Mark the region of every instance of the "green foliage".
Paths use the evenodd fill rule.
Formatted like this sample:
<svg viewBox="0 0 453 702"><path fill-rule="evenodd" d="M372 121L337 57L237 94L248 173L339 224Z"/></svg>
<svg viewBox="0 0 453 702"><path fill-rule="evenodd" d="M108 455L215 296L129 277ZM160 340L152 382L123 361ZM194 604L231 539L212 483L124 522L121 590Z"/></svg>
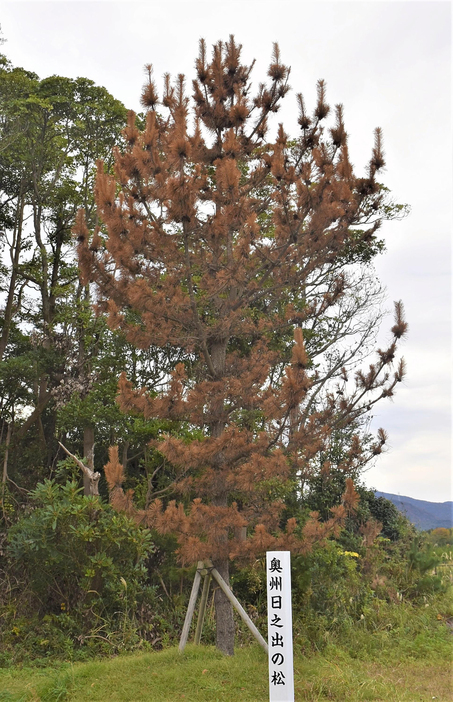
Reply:
<svg viewBox="0 0 453 702"><path fill-rule="evenodd" d="M41 615L75 611L84 612L90 610L101 616L113 614L118 608L133 607L146 574L145 561L152 548L149 532L138 527L124 515L116 512L97 497L83 496L74 482L61 486L51 481L46 481L37 486L31 495L36 508L10 529L8 551L19 571L25 576L36 599Z"/></svg>
<svg viewBox="0 0 453 702"><path fill-rule="evenodd" d="M325 548L316 548L308 556L298 556L293 559L292 578L292 584L297 608L301 611L309 609L316 615L325 616L330 622L335 623L345 618L360 619L363 609L373 596L368 583L361 577L358 562L360 558L357 552L344 551L336 542L328 542Z"/></svg>
<svg viewBox="0 0 453 702"><path fill-rule="evenodd" d="M0 65L0 247L4 264L0 268L0 290L6 299L5 313L1 326L0 353L0 392L3 421L14 421L14 430L9 453L8 474L22 488L34 488L39 480L51 475L56 451L56 414L62 387L81 380L82 387L89 374L83 355L90 356L85 347L94 346L96 341L80 321L83 292L80 286L71 231L78 208L83 207L91 223L96 219L93 194L96 159L103 158L108 169L112 160L112 148L121 142L121 130L125 123L126 113L124 106L104 89L85 78L73 79L54 75L44 79L5 60ZM26 419L38 404L37 422L21 431ZM80 430L81 416L70 429ZM90 318L95 317L87 303Z"/></svg>
<svg viewBox="0 0 453 702"><path fill-rule="evenodd" d="M430 544L426 545L424 549L420 549L420 540L415 538L408 555L409 566L409 570L417 572L421 575L425 575L428 571L433 569L440 561L437 555L434 553L433 548Z"/></svg>
<svg viewBox="0 0 453 702"><path fill-rule="evenodd" d="M16 324L12 324L10 331L10 342L5 354L0 361L0 392L2 399L2 418L7 421L14 419L18 412L33 403L34 395L33 386L38 372L42 370L43 360L43 351L34 348L28 337L22 333ZM0 319L0 328L3 328L3 321Z"/></svg>
<svg viewBox="0 0 453 702"><path fill-rule="evenodd" d="M116 512L97 497L84 497L75 483L58 485L49 480L37 486L31 495L35 508L11 528L8 535L8 554L10 561L10 578L14 577L19 581L21 594L11 595L4 612L6 626L3 643L8 647L14 643L24 648L32 657L56 654L71 658L73 649L85 645L92 649L104 642L105 652L111 652L113 645L124 646L133 639L137 643L135 611L139 603L143 604L145 593L152 601L153 593L146 585L146 561L153 549L149 532L139 527L124 515ZM28 601L25 607L24 596Z"/></svg>
<svg viewBox="0 0 453 702"><path fill-rule="evenodd" d="M342 542L347 547L356 548L357 544L351 541L351 537L358 534L359 527L370 519L378 521L382 526L381 536L395 542L407 533L414 535L415 531L408 521L388 499L381 497L376 497L374 490L367 488L356 480L354 485L361 499L356 514L348 520L345 533L341 536ZM302 504L305 509L318 511L323 521L331 517L330 508L341 503L341 498L344 493L347 475L342 470L333 468L327 475L319 474L310 479L307 493L302 500Z"/></svg>
<svg viewBox="0 0 453 702"><path fill-rule="evenodd" d="M368 490L362 487L357 488L361 498L361 508L369 510L370 516L382 524L382 530L381 535L393 541L397 541L402 535L405 528L408 529L408 521L398 510L393 503L383 497L376 497L374 490Z"/></svg>
<svg viewBox="0 0 453 702"><path fill-rule="evenodd" d="M363 652L384 654L387 649L389 656L404 639L408 655L414 655L417 646L445 654L448 648L448 630L444 623L453 613L451 588L433 568L440 560L421 538L414 539L412 530L396 541L380 536L368 548L357 539L357 550L344 548L344 539L328 542L325 548L318 547L306 555L292 556L293 618L297 647L306 654L314 650L322 650L334 643L346 648L355 658ZM242 603L248 603L249 612L261 630L266 631L266 583L264 561L257 560L253 565L235 572L232 577L234 591Z"/></svg>
<svg viewBox="0 0 453 702"><path fill-rule="evenodd" d="M418 597L440 592L445 589L441 576L434 572L435 567L442 561L431 544L421 542L420 538L415 538L408 553L408 563L407 576L408 586L407 588L409 596Z"/></svg>
<svg viewBox="0 0 453 702"><path fill-rule="evenodd" d="M442 527L434 529L429 532L427 532L426 537L431 544L439 546L453 546L453 529L443 528Z"/></svg>

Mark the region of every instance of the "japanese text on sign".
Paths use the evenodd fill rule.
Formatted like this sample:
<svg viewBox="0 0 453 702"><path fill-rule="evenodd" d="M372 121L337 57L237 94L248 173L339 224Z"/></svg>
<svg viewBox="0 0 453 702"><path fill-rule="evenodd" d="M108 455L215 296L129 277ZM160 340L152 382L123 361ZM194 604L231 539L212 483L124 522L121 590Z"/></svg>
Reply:
<svg viewBox="0 0 453 702"><path fill-rule="evenodd" d="M267 553L267 573L268 631L269 659L269 680L270 702L294 702L293 650L290 563L290 551L285 551Z"/></svg>

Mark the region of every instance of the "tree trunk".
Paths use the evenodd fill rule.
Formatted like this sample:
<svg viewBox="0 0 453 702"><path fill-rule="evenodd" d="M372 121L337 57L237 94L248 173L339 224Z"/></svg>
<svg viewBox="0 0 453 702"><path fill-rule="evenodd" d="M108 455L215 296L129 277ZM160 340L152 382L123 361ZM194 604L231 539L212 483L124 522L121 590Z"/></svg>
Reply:
<svg viewBox="0 0 453 702"><path fill-rule="evenodd" d="M23 196L21 195L19 200L18 209L16 216L16 223L14 227L13 238L13 242L10 249L10 254L12 261L12 265L11 274L5 308L3 314L3 323L2 332L0 338L0 360L2 359L8 342L9 334L13 317L14 303L14 298L16 291L16 286L19 268L20 255L22 251L22 233L24 206Z"/></svg>
<svg viewBox="0 0 453 702"><path fill-rule="evenodd" d="M84 426L84 438L83 455L86 460L87 466L92 473L95 473L94 464L94 426ZM88 474L83 472L84 495L88 495L92 494L92 482Z"/></svg>
<svg viewBox="0 0 453 702"><path fill-rule="evenodd" d="M235 628L233 616L233 608L231 603L221 589L218 587L215 591L214 601L215 605L216 633L216 647L223 653L230 656L234 655L234 638ZM229 586L229 562L227 558L214 562L214 565L224 580Z"/></svg>
<svg viewBox="0 0 453 702"><path fill-rule="evenodd" d="M13 423L14 422L10 421L7 426L7 431L5 447L5 453L4 458L2 479L1 500L3 518L6 522L5 498L6 482L8 478L8 460L9 448Z"/></svg>
<svg viewBox="0 0 453 702"><path fill-rule="evenodd" d="M8 478L8 471L7 473L8 466L8 459L10 442L13 423L10 421L7 426L7 432L5 446L5 450L3 467L2 482L2 494L4 494L5 485Z"/></svg>
<svg viewBox="0 0 453 702"><path fill-rule="evenodd" d="M18 442L22 440L25 436L29 428L36 422L43 412L52 396L50 392L46 391L44 395L41 396L36 407L32 413L23 424L22 424L14 435L13 440L14 447L17 448Z"/></svg>
<svg viewBox="0 0 453 702"><path fill-rule="evenodd" d="M216 647L223 653L227 655L234 655L234 635L235 631L233 615L233 606L221 589L217 588L214 595L216 628ZM220 378L225 372L226 351L228 340L224 339L218 342L210 344L210 354L216 377ZM213 413L213 421L211 425L211 436L220 437L225 428L225 423L223 415L223 398L218 397L213 403L212 409ZM226 558L214 561L215 566L225 582L229 585L229 562ZM219 487L219 493L213 498L213 504L219 506L227 506L227 493L224 486ZM213 466L221 471L224 460L222 455L216 455ZM229 538L226 531L224 537L225 541Z"/></svg>
<svg viewBox="0 0 453 702"><path fill-rule="evenodd" d="M74 455L60 442L58 442L61 447L66 453L66 454L72 458L82 471L84 478L84 487L87 482L87 489L84 489L84 495L99 495L98 485L101 474L92 470L85 465L81 460ZM85 483L85 476L87 477L87 481Z"/></svg>

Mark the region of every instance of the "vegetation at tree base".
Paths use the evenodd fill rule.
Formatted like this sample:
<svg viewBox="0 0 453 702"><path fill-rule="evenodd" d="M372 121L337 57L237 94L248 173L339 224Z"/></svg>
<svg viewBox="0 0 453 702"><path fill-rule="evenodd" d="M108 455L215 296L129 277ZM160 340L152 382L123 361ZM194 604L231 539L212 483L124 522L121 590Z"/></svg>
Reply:
<svg viewBox="0 0 453 702"><path fill-rule="evenodd" d="M292 549L294 627L297 652L306 657L342 649L352 656L394 649L403 631L408 649L415 638L443 657L448 646L451 533L418 534L392 504L361 484L362 471L384 449L385 431L373 438L368 428L371 407L392 394L404 375L404 363L395 361L398 342L408 328L399 302L388 348L377 350L376 360L364 371L382 315L382 292L374 277L373 260L384 248L377 231L382 220L402 216L407 208L394 204L376 176L384 164L379 130L366 177L355 177L349 162L341 107L331 128L323 127L329 112L322 81L318 86L318 102L311 117L299 96L301 136L292 140L280 126L272 139L268 122L288 90L288 72L275 47L268 83L251 96L251 68L240 63L240 47L232 40L215 46L210 60L202 42L191 109L182 78L167 82L161 102L150 71L143 95L144 115L128 115L120 102L86 78L39 77L2 59L0 71L0 290L3 309L0 344L0 441L2 472L0 551L0 666L83 660L96 655L165 648L178 643L197 558L211 557L261 631L266 630L265 548ZM217 588L210 599L202 641L232 654L234 636L241 647L251 639ZM98 496L59 442L100 476Z"/></svg>

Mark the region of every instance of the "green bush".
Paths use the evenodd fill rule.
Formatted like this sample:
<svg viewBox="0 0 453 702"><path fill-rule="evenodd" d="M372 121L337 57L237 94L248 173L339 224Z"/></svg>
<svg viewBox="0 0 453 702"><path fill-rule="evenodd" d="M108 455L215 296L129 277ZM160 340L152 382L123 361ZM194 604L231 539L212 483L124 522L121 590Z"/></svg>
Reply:
<svg viewBox="0 0 453 702"><path fill-rule="evenodd" d="M360 558L358 553L343 550L339 544L330 540L325 546L315 548L309 555L293 557L292 578L293 596L295 610L303 613L309 610L315 615L324 617L326 621L333 624L360 619L364 608L373 596L370 588L365 579L361 577L359 564Z"/></svg>
<svg viewBox="0 0 453 702"><path fill-rule="evenodd" d="M9 591L9 601L3 603L3 645L22 645L31 657L51 655L55 652L68 658L73 648L105 644L105 648L110 652L137 637L135 611L143 605L144 598L151 602L153 595L152 588L147 587L147 560L153 548L149 531L141 528L124 515L115 511L98 497L84 496L74 481L59 485L52 481L44 481L31 494L33 509L8 530L8 578L18 584Z"/></svg>
<svg viewBox="0 0 453 702"><path fill-rule="evenodd" d="M394 504L384 497L376 497L374 490L369 490L360 485L358 490L361 500L361 505L362 510L369 510L370 516L382 524L382 530L381 535L385 538L396 541L402 537L405 529L409 528L408 520L398 510Z"/></svg>
<svg viewBox="0 0 453 702"><path fill-rule="evenodd" d="M32 492L31 497L36 507L31 513L20 520L10 529L8 537L8 553L21 575L25 576L42 615L76 611L94 611L102 616L114 614L118 609L123 610L134 605L139 591L144 585L146 574L145 561L152 549L149 531L140 528L124 515L115 511L98 497L82 495L75 482L60 486L51 481L44 481Z"/></svg>
<svg viewBox="0 0 453 702"><path fill-rule="evenodd" d="M432 530L426 533L429 542L437 546L449 546L453 545L453 528L446 528L440 527Z"/></svg>

